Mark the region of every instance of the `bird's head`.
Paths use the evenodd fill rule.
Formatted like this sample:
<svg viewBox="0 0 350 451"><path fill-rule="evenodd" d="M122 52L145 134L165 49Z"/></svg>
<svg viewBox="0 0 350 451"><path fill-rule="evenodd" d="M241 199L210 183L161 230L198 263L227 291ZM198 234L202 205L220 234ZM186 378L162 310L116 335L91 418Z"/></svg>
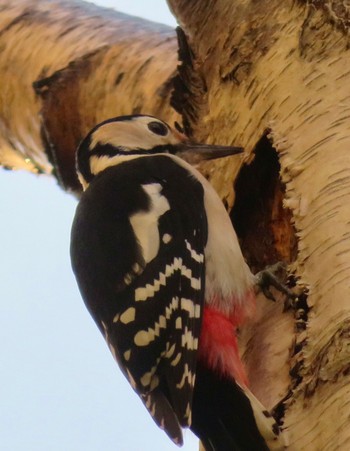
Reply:
<svg viewBox="0 0 350 451"><path fill-rule="evenodd" d="M192 143L181 133L173 129L166 123L154 117L145 115L133 115L129 116L122 116L109 119L95 126L81 142L77 150L77 171L79 179L84 189L88 186L92 179L107 168L131 159L159 154L175 155L192 164L202 161L221 157L243 152L242 148L238 147L197 144Z"/></svg>

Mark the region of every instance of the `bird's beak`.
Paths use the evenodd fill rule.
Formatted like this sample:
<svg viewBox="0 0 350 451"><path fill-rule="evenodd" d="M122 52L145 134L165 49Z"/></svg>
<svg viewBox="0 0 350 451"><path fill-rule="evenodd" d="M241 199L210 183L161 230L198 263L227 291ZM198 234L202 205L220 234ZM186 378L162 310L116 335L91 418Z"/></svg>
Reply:
<svg viewBox="0 0 350 451"><path fill-rule="evenodd" d="M205 144L196 144L184 142L177 146L176 150L175 155L181 158L192 165L200 163L202 161L215 159L233 155L240 153L243 153L244 149L240 147L225 146Z"/></svg>

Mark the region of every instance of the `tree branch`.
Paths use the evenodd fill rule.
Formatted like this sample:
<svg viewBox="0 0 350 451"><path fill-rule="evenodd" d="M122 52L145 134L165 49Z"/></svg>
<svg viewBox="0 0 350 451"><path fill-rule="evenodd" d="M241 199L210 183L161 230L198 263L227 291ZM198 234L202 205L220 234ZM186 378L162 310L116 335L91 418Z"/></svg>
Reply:
<svg viewBox="0 0 350 451"><path fill-rule="evenodd" d="M175 32L169 27L139 19L79 1L54 1L16 0L12 2L3 2L0 13L0 68L4 89L0 101L0 163L4 166L25 168L42 172L50 172L53 164L57 176L65 189L78 189L74 168L74 152L79 141L94 124L109 117L140 111L162 117L171 123L177 116L169 107L169 102L177 61Z"/></svg>

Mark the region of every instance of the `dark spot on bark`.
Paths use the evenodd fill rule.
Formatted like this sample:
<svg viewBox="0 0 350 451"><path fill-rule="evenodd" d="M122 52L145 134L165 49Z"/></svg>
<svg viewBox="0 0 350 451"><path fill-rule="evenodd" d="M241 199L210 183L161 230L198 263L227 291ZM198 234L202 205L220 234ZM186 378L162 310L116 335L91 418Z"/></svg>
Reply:
<svg viewBox="0 0 350 451"><path fill-rule="evenodd" d="M174 82L175 74L172 75L174 76L172 76L158 88L156 92L160 97L164 99L168 97L171 93L174 87Z"/></svg>
<svg viewBox="0 0 350 451"><path fill-rule="evenodd" d="M41 78L40 78L32 83L32 85L36 95L40 96L44 96L46 91L49 90L51 84L55 83L59 79L61 75L61 71L56 71L55 73L47 77Z"/></svg>
<svg viewBox="0 0 350 451"><path fill-rule="evenodd" d="M300 371L303 365L303 362L299 360L294 365L290 370L290 376L298 382L296 385L301 382L302 378L300 374Z"/></svg>
<svg viewBox="0 0 350 451"><path fill-rule="evenodd" d="M115 86L116 86L120 84L124 77L124 72L121 72L121 74L120 72L116 78L115 83L114 82Z"/></svg>
<svg viewBox="0 0 350 451"><path fill-rule="evenodd" d="M252 63L247 61L242 61L236 65L229 73L222 77L221 78L223 82L233 82L238 85L244 80L246 80L247 76L249 73L251 69Z"/></svg>
<svg viewBox="0 0 350 451"><path fill-rule="evenodd" d="M153 57L154 56L152 56L142 63L142 64L138 69L136 73L137 76L141 76L142 74L150 63L152 61Z"/></svg>
<svg viewBox="0 0 350 451"><path fill-rule="evenodd" d="M76 24L75 24L71 26L69 26L69 27L65 29L57 35L57 39L61 38L65 36L71 32L75 31L76 29Z"/></svg>
<svg viewBox="0 0 350 451"><path fill-rule="evenodd" d="M29 10L25 11L20 15L14 19L9 23L2 29L0 31L0 36L8 31L15 26L23 22L30 21L34 16L33 11L31 11L28 9Z"/></svg>
<svg viewBox="0 0 350 451"><path fill-rule="evenodd" d="M292 391L290 389L287 394L277 403L271 411L271 415L276 421L276 422L280 429L282 427L284 423L283 419L285 415L286 406L286 402L290 399L292 395Z"/></svg>
<svg viewBox="0 0 350 451"><path fill-rule="evenodd" d="M277 423L274 423L272 427L272 429L275 435L279 435L280 433L280 429Z"/></svg>
<svg viewBox="0 0 350 451"><path fill-rule="evenodd" d="M305 343L301 342L296 344L295 345L293 350L294 354L295 354L299 353L302 349L304 344Z"/></svg>

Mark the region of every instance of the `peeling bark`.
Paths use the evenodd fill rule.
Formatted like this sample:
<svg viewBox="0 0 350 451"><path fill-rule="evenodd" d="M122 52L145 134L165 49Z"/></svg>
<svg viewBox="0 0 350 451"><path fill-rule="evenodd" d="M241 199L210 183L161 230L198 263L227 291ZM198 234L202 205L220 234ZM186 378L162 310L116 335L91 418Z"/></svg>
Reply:
<svg viewBox="0 0 350 451"><path fill-rule="evenodd" d="M107 117L141 111L159 116L171 122L181 114L186 131L200 141L244 146L248 154L244 161L234 158L202 166L229 209L246 257L254 271L281 259L289 263L299 290L305 285L309 290L302 291L294 310L283 313L283 302L272 303L260 296L256 321L242 330L240 338L253 391L268 408L273 408L285 427L291 450L344 450L350 445L350 430L347 426L350 400L349 370L350 320L349 290L350 264L350 159L349 155L350 131L349 6L342 1L212 0L168 0L183 29L178 31L180 66L175 78L177 44L173 30L77 2L18 0L0 3L0 68L6 88L0 98L0 161L4 164L50 172L51 164L65 189L76 189L73 160L74 149L81 136L95 123Z"/></svg>

